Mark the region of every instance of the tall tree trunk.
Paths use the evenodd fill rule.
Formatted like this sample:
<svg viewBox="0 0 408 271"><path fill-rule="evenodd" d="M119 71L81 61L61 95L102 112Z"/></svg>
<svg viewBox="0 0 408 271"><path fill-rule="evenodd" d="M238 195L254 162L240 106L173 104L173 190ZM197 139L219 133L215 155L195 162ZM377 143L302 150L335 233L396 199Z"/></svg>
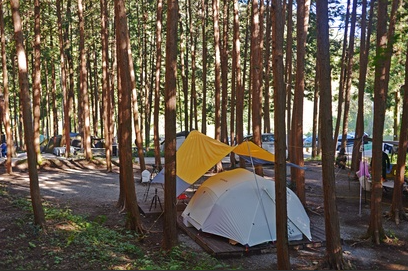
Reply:
<svg viewBox="0 0 408 271"><path fill-rule="evenodd" d="M352 74L354 61L354 46L356 21L357 13L356 15L357 5L357 0L353 0L352 13L351 20L350 35L348 51L348 55L346 71L346 75L344 91L344 96L345 100L344 103L343 126L342 134L341 147L342 148L346 149L347 137L348 131L349 113L350 109L351 91Z"/></svg>
<svg viewBox="0 0 408 271"><path fill-rule="evenodd" d="M334 153L332 131L332 115L324 112L332 112L331 104L332 104L330 64L329 36L328 13L328 0L320 0L316 2L317 24L317 52L319 68L318 70L319 74L320 104L320 113L321 131L319 135L319 140L322 146L322 174L324 197L325 228L326 240L326 255L329 266L334 269L342 269L346 266L343 259L340 235L340 229L336 201L335 185L334 166Z"/></svg>
<svg viewBox="0 0 408 271"><path fill-rule="evenodd" d="M162 17L163 9L163 0L157 0L156 17L157 15L156 22L156 65L155 74L154 107L154 130L155 164L158 169L161 169L161 160L160 147L159 136L160 134L159 127L160 99L161 95L160 90L160 76L162 56L161 45L162 47L162 25L163 21Z"/></svg>
<svg viewBox="0 0 408 271"><path fill-rule="evenodd" d="M201 19L202 23L202 42L203 46L202 51L202 67L203 71L202 74L203 94L202 101L203 99L202 112L202 123L201 132L204 134L208 133L207 132L207 107L206 109L207 103L206 104L207 94L207 51L208 53L207 46L207 23L208 7L207 0L202 0L202 10L203 8L202 14L203 14Z"/></svg>
<svg viewBox="0 0 408 271"><path fill-rule="evenodd" d="M372 151L372 172L371 205L370 220L369 227L366 234L371 238L373 243L380 244L381 240L385 237L385 233L382 223L382 208L381 204L382 198L382 185L381 180L382 172L382 147L386 105L386 100L387 96L391 57L393 45L393 39L396 17L396 12L398 8L398 0L393 0L391 14L389 18L390 24L387 33L388 1L384 0L378 0L377 27L377 40L374 86L374 113Z"/></svg>
<svg viewBox="0 0 408 271"><path fill-rule="evenodd" d="M390 211L390 216L395 222L398 226L400 220L402 219L406 220L407 216L404 210L402 199L402 188L404 183L405 173L406 160L406 156L408 145L408 50L406 54L405 73L405 83L403 87L404 96L403 97L403 105L401 121L401 125L399 137L398 158L397 157L396 175L394 181L394 187L393 192L392 203Z"/></svg>
<svg viewBox="0 0 408 271"><path fill-rule="evenodd" d="M137 198L135 190L132 161L132 146L131 137L132 133L131 118L131 92L129 91L132 87L131 82L131 75L129 69L129 54L128 31L127 20L124 2L123 0L115 0L115 20L116 30L118 69L118 89L120 93L119 111L120 119L120 140L119 144L120 148L119 156L120 166L120 173L125 183L125 200L127 215L126 227L139 233L143 233L144 231L141 221L139 210L137 207Z"/></svg>
<svg viewBox="0 0 408 271"><path fill-rule="evenodd" d="M285 119L286 93L286 89L284 83L283 48L284 18L282 6L282 0L274 1L273 18L273 34L272 38L273 48L272 52L273 56L274 96L275 113L274 114L275 148L275 180L276 202L276 220L281 222L276 224L276 232L279 237L277 240L277 261L279 270L290 270L289 249L287 222L287 208L286 173L286 142Z"/></svg>
<svg viewBox="0 0 408 271"><path fill-rule="evenodd" d="M221 141L221 52L220 54L221 47L219 23L219 13L220 5L219 0L213 0L213 16L214 38L215 62L215 96L214 94L215 100L215 124L214 122L215 130L215 139ZM223 170L221 161L215 165L215 172L220 172Z"/></svg>
<svg viewBox="0 0 408 271"><path fill-rule="evenodd" d="M163 241L162 248L167 251L168 251L178 244L177 230L177 223L176 218L177 214L176 203L176 106L176 88L177 66L177 43L178 37L177 33L178 11L178 0L167 0L167 18L166 51L165 94L165 180L165 192L163 226Z"/></svg>
<svg viewBox="0 0 408 271"><path fill-rule="evenodd" d="M304 166L303 151L303 105L305 86L305 66L306 40L308 31L310 0L297 0L297 48L296 79L292 117L291 136L291 146L292 150L291 157L292 162L300 166ZM305 190L305 175L304 170L295 167L291 167L291 179L296 181L296 191L297 195L304 206L306 205Z"/></svg>
<svg viewBox="0 0 408 271"><path fill-rule="evenodd" d="M7 57L6 52L6 43L4 27L3 6L3 2L0 2L0 25L1 47L2 64L3 80L3 94L4 104L2 118L0 119L0 123L4 122L5 129L7 146L14 146L11 128L10 109L9 93L8 82ZM6 172L11 175L12 171L12 162L13 148L9 147L7 154L7 159L5 163L6 167Z"/></svg>
<svg viewBox="0 0 408 271"><path fill-rule="evenodd" d="M34 0L34 49L34 59L33 82L33 89L32 93L33 97L33 117L34 147L36 152L37 158L37 163L41 163L41 157L39 137L40 137L40 129L41 107L41 64L40 66L41 58L40 60L41 55L40 28L40 4L39 0Z"/></svg>
<svg viewBox="0 0 408 271"><path fill-rule="evenodd" d="M184 112L184 131L188 131L190 130L188 126L188 99L188 77L187 73L188 69L188 63L187 59L188 57L185 34L182 22L182 21L181 17L179 20L180 46L180 58L181 74L182 88L183 92L184 102L181 106L180 104L180 111L182 106L184 107L183 114Z"/></svg>
<svg viewBox="0 0 408 271"><path fill-rule="evenodd" d="M87 65L85 43L85 24L83 10L82 0L78 0L78 8L79 32L80 40L79 44L80 58L80 75L79 82L80 86L81 102L82 113L81 116L83 127L82 141L84 149L85 155L85 160L91 160L92 158L91 144L90 129L90 120L89 103L89 99L87 85Z"/></svg>
<svg viewBox="0 0 408 271"><path fill-rule="evenodd" d="M253 140L256 145L262 146L261 136L262 128L261 130L262 110L261 106L262 102L262 93L261 89L262 69L263 68L261 55L260 38L260 25L259 4L258 0L252 0L252 23L251 46L251 76L252 108L252 122ZM263 171L262 166L256 164L255 168L255 172L259 175L263 176Z"/></svg>
<svg viewBox="0 0 408 271"><path fill-rule="evenodd" d="M223 12L223 16L222 43L220 44L221 50L221 86L222 90L221 107L221 141L228 144L228 140L227 136L228 132L227 117L228 95L228 29L229 13L228 2L227 0L223 0L223 5L224 9Z"/></svg>
<svg viewBox="0 0 408 271"><path fill-rule="evenodd" d="M112 172L112 164L111 160L112 156L112 132L111 128L112 118L111 119L112 111L112 105L110 89L109 63L108 59L109 53L108 32L109 28L108 23L108 4L107 0L100 0L101 10L101 27L102 61L102 90L103 112L104 133L105 143L105 148L106 166L108 172Z"/></svg>
<svg viewBox="0 0 408 271"><path fill-rule="evenodd" d="M63 39L64 49L64 54L67 60L66 63L66 69L68 72L68 82L66 82L67 93L66 94L67 104L67 108L64 107L64 113L67 117L66 116L66 121L64 120L65 137L68 143L70 138L69 133L73 128L73 131L78 131L78 121L80 114L81 110L79 107L77 111L78 105L74 101L74 66L72 54L72 47L70 33L72 26L72 1L68 0L67 3L65 17L65 26ZM79 114L72 114L72 112L77 112L78 110ZM73 121L73 126L72 128L71 121ZM82 145L83 148L83 142Z"/></svg>
<svg viewBox="0 0 408 271"><path fill-rule="evenodd" d="M350 12L350 0L347 0L347 7L345 21L345 26L343 42L342 49L342 55L340 65L341 65L339 85L338 103L336 123L334 133L334 143L333 148L336 149L337 145L337 140L339 132L340 127L342 110L344 101L344 84L346 76L345 77L347 65L346 67L347 59L348 57L346 53L347 49L348 31Z"/></svg>
<svg viewBox="0 0 408 271"><path fill-rule="evenodd" d="M142 171L146 169L146 165L144 157L142 133L139 120L139 109L137 96L136 85L136 81L134 68L132 56L131 51L130 36L127 30L127 42L128 54L129 60L128 58L129 67L128 67L130 74L130 84L132 92L133 119L134 125L134 129L136 136L135 142L136 144L139 160L140 170ZM144 111L150 115L150 109ZM146 117L147 119L147 114ZM131 151L132 153L132 148Z"/></svg>
<svg viewBox="0 0 408 271"><path fill-rule="evenodd" d="M244 93L242 83L241 61L240 52L240 34L239 27L240 29L239 18L239 5L238 0L234 0L234 10L233 43L232 67L233 79L233 89L235 86L236 106L236 141L234 144L238 144L242 143L243 139L243 123ZM240 159L240 167L245 167L245 163L244 159ZM232 152L231 156L234 155L232 159L235 159L235 156ZM234 142L234 138L230 139Z"/></svg>
<svg viewBox="0 0 408 271"><path fill-rule="evenodd" d="M292 80L293 76L292 71L293 55L292 51L293 41L293 0L289 0L287 6L286 4L287 10L287 30L286 47L285 70L286 95L287 103L286 109L287 127L287 132L288 136L287 140L289 144L288 149L288 159L291 160L291 130L292 98Z"/></svg>
<svg viewBox="0 0 408 271"><path fill-rule="evenodd" d="M320 89L319 85L318 72L319 66L317 62L316 63L316 68L315 83L315 87L313 105L313 114L312 135L312 151L311 155L313 159L314 158L318 155L320 148L320 143L315 141L318 139L319 123L319 109Z"/></svg>
<svg viewBox="0 0 408 271"><path fill-rule="evenodd" d="M263 55L264 59L264 65L265 73L263 77L264 79L264 97L263 108L264 122L263 133L271 133L270 105L270 92L271 70L270 58L271 52L271 23L272 17L270 9L270 1L268 0L266 3L266 16L265 14L266 19L265 42L265 51Z"/></svg>
<svg viewBox="0 0 408 271"><path fill-rule="evenodd" d="M190 31L191 53L191 68L192 72L191 79L191 84L190 113L190 126L189 126L191 130L197 130L198 128L198 105L197 98L196 75L197 67L196 62L197 54L196 50L198 41L197 36L195 33L194 25L191 21L190 27ZM191 9L191 4L189 5L190 13L191 14L192 14Z"/></svg>
<svg viewBox="0 0 408 271"><path fill-rule="evenodd" d="M351 166L352 171L356 172L359 166L359 161L361 160L362 154L360 151L360 147L365 145L362 145L364 141L363 134L364 136L364 93L366 80L368 60L368 53L369 43L365 44L369 39L371 35L371 24L374 2L374 1L371 2L370 17L366 36L366 31L367 25L366 20L367 0L363 0L362 4L361 25L360 49L359 62L360 64L358 90L358 108L355 132L355 136L358 140L354 142L353 152Z"/></svg>
<svg viewBox="0 0 408 271"><path fill-rule="evenodd" d="M220 40L219 17L219 6L220 8L219 0L213 0L213 9L212 7L213 15L214 41L215 59L215 96L215 134L214 138L217 140L221 140L220 113L220 105L221 99L220 101L221 87L221 71Z"/></svg>
<svg viewBox="0 0 408 271"><path fill-rule="evenodd" d="M14 28L14 34L16 49L16 54L18 57L18 62L17 60L19 75L20 99L22 107L24 131L24 135L26 143L29 176L30 180L30 193L34 216L34 223L45 230L46 226L45 214L42 205L39 184L37 166L37 158L34 145L31 104L30 102L28 73L26 53L24 47L24 42L22 28L22 23L19 11L20 4L18 0L10 0L10 4L12 12L12 16Z"/></svg>

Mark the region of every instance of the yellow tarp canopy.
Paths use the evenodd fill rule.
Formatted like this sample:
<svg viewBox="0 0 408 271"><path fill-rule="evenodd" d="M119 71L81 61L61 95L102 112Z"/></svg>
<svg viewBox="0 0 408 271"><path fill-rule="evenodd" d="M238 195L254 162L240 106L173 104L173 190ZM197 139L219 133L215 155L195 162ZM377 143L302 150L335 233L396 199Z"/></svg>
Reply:
<svg viewBox="0 0 408 271"><path fill-rule="evenodd" d="M178 150L176 156L176 168L177 176L187 183L192 184L200 178L203 174L220 161L235 148L203 134L198 131L194 130L189 133L189 134Z"/></svg>
<svg viewBox="0 0 408 271"><path fill-rule="evenodd" d="M273 153L269 152L262 148L257 145L251 141L245 141L240 144L234 148L233 152L238 155L255 158L255 159L259 159L271 162L275 162L275 156Z"/></svg>
<svg viewBox="0 0 408 271"><path fill-rule="evenodd" d="M183 143L177 151L176 160L176 168L177 176L187 183L192 184L198 180L206 172L220 161L231 152L244 156L263 160L273 162L275 161L275 155L263 149L250 141L246 141L237 146L230 146L203 134L196 130L192 130Z"/></svg>

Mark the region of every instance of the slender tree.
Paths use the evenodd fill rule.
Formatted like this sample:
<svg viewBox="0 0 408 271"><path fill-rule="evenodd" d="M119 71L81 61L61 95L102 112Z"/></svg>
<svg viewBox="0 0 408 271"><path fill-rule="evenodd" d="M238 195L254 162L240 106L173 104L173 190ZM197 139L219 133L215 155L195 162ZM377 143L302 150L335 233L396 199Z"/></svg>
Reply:
<svg viewBox="0 0 408 271"><path fill-rule="evenodd" d="M158 169L162 168L161 167L161 156L160 151L159 132L159 123L160 103L160 99L161 95L160 90L160 76L162 56L162 52L161 48L162 44L162 25L163 21L162 17L163 9L163 0L157 0L156 17L156 66L155 73L154 106L154 135L155 157L155 164Z"/></svg>
<svg viewBox="0 0 408 271"><path fill-rule="evenodd" d="M290 270L287 219L286 163L286 143L285 120L286 90L284 83L283 48L284 19L282 5L282 0L274 1L273 18L272 40L273 68L274 100L275 110L274 119L275 141L275 180L276 202L276 221L281 221L277 224L276 229L278 238L277 243L278 269L283 270Z"/></svg>
<svg viewBox="0 0 408 271"><path fill-rule="evenodd" d="M220 141L222 140L221 135L221 128L222 130L221 123L221 46L220 31L219 22L220 4L220 0L213 0L213 17L214 39L215 61L215 103L214 101L215 107L215 124L214 122L215 130L215 139ZM223 170L221 161L215 165L215 172L219 172Z"/></svg>
<svg viewBox="0 0 408 271"><path fill-rule="evenodd" d="M112 154L112 131L111 126L112 120L111 116L112 112L112 105L110 89L110 83L108 60L109 50L108 37L109 39L108 18L108 4L107 0L100 0L101 10L101 24L102 64L102 86L103 116L104 130L105 146L106 166L108 172L112 172L112 164L111 160Z"/></svg>
<svg viewBox="0 0 408 271"><path fill-rule="evenodd" d="M201 132L204 134L208 133L207 132L207 105L206 101L207 97L207 56L208 52L207 45L207 26L208 22L207 18L208 12L208 7L207 0L203 0L201 1L202 5L202 15L201 19L202 25L202 46L203 44L202 53L202 82L203 88L202 98L203 102L202 107L202 123Z"/></svg>
<svg viewBox="0 0 408 271"><path fill-rule="evenodd" d="M128 32L126 12L124 2L123 0L115 0L115 20L117 47L118 77L118 92L120 92L119 109L120 118L119 119L120 133L119 142L120 150L119 155L120 169L120 173L125 186L125 201L127 216L126 227L139 233L143 233L144 231L141 221L139 210L137 204L137 199L133 174L131 139L132 130L131 121L131 77L129 69L128 40Z"/></svg>
<svg viewBox="0 0 408 271"><path fill-rule="evenodd" d="M0 25L1 47L2 64L3 80L3 95L4 103L3 112L1 115L0 123L3 122L5 127L6 138L7 146L11 146L14 146L12 134L11 130L10 107L10 99L8 83L7 57L6 52L6 41L4 28L3 5L3 0L0 3ZM12 161L13 149L10 147L7 153L7 159L5 163L6 167L6 172L11 175L12 171Z"/></svg>
<svg viewBox="0 0 408 271"><path fill-rule="evenodd" d="M304 165L303 152L303 105L305 86L305 66L306 40L308 31L310 2L309 0L297 0L297 36L296 79L294 97L292 118L291 137L291 161L296 164L302 166ZM305 175L304 170L295 167L291 167L291 175L292 179L296 180L296 193L303 205L306 205L305 190Z"/></svg>
<svg viewBox="0 0 408 271"><path fill-rule="evenodd" d="M30 191L31 199L34 215L34 223L45 230L46 226L44 211L42 205L39 184L37 166L37 158L34 145L33 130L32 122L33 124L31 105L29 91L29 85L26 53L24 47L24 41L22 29L22 23L19 10L20 5L18 0L10 0L10 4L12 12L12 16L14 28L14 36L15 40L18 69L20 93L20 99L22 107L24 134L26 144L27 152L28 166L30 182Z"/></svg>
<svg viewBox="0 0 408 271"><path fill-rule="evenodd" d="M292 103L292 80L293 76L292 72L293 54L293 49L292 51L293 43L293 0L289 0L286 6L287 14L286 34L287 32L286 43L286 48L285 53L286 51L285 64L285 74L286 94L287 104L286 108L287 122L286 120L288 138L287 140L289 144L288 149L288 157L291 161L290 141L291 143L291 125Z"/></svg>
<svg viewBox="0 0 408 271"><path fill-rule="evenodd" d="M351 19L349 46L348 47L346 73L344 89L344 102L343 121L342 138L341 143L341 147L346 148L348 129L349 115L350 111L351 91L352 74L353 70L354 58L354 49L355 33L357 12L357 0L353 0Z"/></svg>
<svg viewBox="0 0 408 271"><path fill-rule="evenodd" d="M33 97L33 114L34 146L37 157L37 162L41 163L40 143L39 140L40 134L41 102L41 57L40 20L40 0L34 0L34 58L33 81L33 89L32 93Z"/></svg>
<svg viewBox="0 0 408 271"><path fill-rule="evenodd" d="M405 73L405 83L403 87L403 105L401 121L401 125L399 137L398 153L396 173L393 192L392 203L390 211L390 216L395 222L398 225L401 219L407 220L407 216L405 212L402 199L403 197L402 193L405 175L406 156L408 145L408 49L406 54Z"/></svg>
<svg viewBox="0 0 408 271"><path fill-rule="evenodd" d="M81 116L83 127L82 142L84 149L85 155L85 159L90 160L92 159L91 143L90 128L90 121L89 100L87 84L87 61L86 57L87 55L85 45L85 25L84 12L83 7L82 0L78 0L78 9L79 29L79 33L80 39L79 43L80 59L80 75L79 82L80 86L81 108Z"/></svg>
<svg viewBox="0 0 408 271"><path fill-rule="evenodd" d="M381 180L382 172L382 149L384 126L386 106L386 100L388 92L388 84L390 69L391 57L393 45L395 23L399 0L392 0L391 15L389 19L390 23L389 28L387 33L388 0L379 0L377 8L377 29L376 52L374 88L374 112L372 150L372 179L371 196L370 217L369 226L367 232L367 236L371 239L373 243L378 244L385 238L385 232L382 223L382 185Z"/></svg>
<svg viewBox="0 0 408 271"><path fill-rule="evenodd" d="M367 0L362 0L361 29L360 41L359 68L360 66L359 72L358 95L358 108L355 132L355 137L362 140L355 140L354 144L352 157L351 170L355 172L358 170L358 166L360 159L361 161L362 154L360 151L360 147L364 140L363 136L364 130L364 92L365 88L367 71L368 61L368 46L366 46L366 35L368 40L372 31L367 31L366 13L367 7ZM372 12L373 2L375 1L372 1L371 6L371 10ZM370 22L372 14L370 11ZM370 28L370 23L368 24Z"/></svg>
<svg viewBox="0 0 408 271"><path fill-rule="evenodd" d="M166 44L166 48L165 95L165 179L165 192L163 226L163 242L162 246L164 250L168 251L178 244L176 216L177 216L176 201L176 114L176 89L177 67L177 44L178 0L167 0L167 23Z"/></svg>
<svg viewBox="0 0 408 271"><path fill-rule="evenodd" d="M221 141L228 144L228 136L227 138L228 131L227 118L228 96L228 43L229 29L228 25L229 17L229 5L227 0L223 0L223 11L222 36L221 50L221 88L222 92L221 105Z"/></svg>
<svg viewBox="0 0 408 271"><path fill-rule="evenodd" d="M332 99L331 94L331 76L329 42L328 7L328 0L320 0L316 2L317 22L317 49L318 63L319 67L318 72L320 95L320 113L321 131L319 135L319 142L321 139L322 153L322 173L324 196L325 230L326 238L326 256L330 268L341 270L345 267L345 263L343 259L340 235L340 228L336 203L334 167L334 154L332 130L332 115L325 112L332 112L331 103Z"/></svg>
<svg viewBox="0 0 408 271"><path fill-rule="evenodd" d="M261 130L262 108L261 106L262 102L262 90L261 92L262 71L263 67L261 55L260 38L260 25L259 4L258 0L252 0L252 23L251 46L251 84L252 100L252 124L253 140L256 145L261 146L261 136L262 128ZM258 175L263 175L263 171L262 166L256 164L255 170Z"/></svg>
<svg viewBox="0 0 408 271"><path fill-rule="evenodd" d="M346 55L347 50L348 32L350 12L350 0L347 0L346 8L345 23L345 27L343 39L342 51L342 55L340 65L340 76L339 85L338 104L336 122L334 133L334 139L335 137L333 149L337 149L337 140L339 132L340 127L342 110L344 101L344 84L346 76L346 70L347 66L346 65L348 56Z"/></svg>

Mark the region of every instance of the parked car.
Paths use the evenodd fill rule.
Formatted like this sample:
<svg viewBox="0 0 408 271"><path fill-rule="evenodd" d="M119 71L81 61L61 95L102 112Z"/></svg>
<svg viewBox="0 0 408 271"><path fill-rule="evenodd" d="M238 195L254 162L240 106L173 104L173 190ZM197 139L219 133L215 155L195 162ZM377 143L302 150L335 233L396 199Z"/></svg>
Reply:
<svg viewBox="0 0 408 271"><path fill-rule="evenodd" d="M354 147L355 133L348 133L346 139L346 152L351 154L352 150L353 145ZM341 146L341 143L343 135L339 135L338 137L337 144L337 151L339 151ZM364 137L368 137L368 134L364 132ZM365 141L364 144L368 144L368 141Z"/></svg>
<svg viewBox="0 0 408 271"><path fill-rule="evenodd" d="M310 137L306 137L303 141L303 147L312 147L312 136L308 136ZM316 146L318 142L318 139L316 136Z"/></svg>
<svg viewBox="0 0 408 271"><path fill-rule="evenodd" d="M275 154L275 148L274 144L275 140L274 135L273 133L265 133L261 134L261 147L271 153ZM243 139L244 141L247 140L253 141L253 137L251 133L250 135L245 136ZM288 152L286 147L286 159L288 156Z"/></svg>

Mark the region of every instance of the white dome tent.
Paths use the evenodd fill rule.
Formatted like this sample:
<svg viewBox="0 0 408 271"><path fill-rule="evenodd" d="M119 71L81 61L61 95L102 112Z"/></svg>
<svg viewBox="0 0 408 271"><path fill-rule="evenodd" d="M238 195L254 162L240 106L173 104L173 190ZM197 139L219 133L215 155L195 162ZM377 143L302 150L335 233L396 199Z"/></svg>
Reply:
<svg viewBox="0 0 408 271"><path fill-rule="evenodd" d="M183 223L188 227L194 227L198 230L209 233L221 236L249 247L268 242L277 240L276 229L275 185L273 180L269 180L257 175L252 172L242 168L239 168L219 173L209 178L199 187L181 215L183 218ZM311 241L310 221L305 209L296 195L293 191L287 188L288 232L288 240L302 240L304 235Z"/></svg>

